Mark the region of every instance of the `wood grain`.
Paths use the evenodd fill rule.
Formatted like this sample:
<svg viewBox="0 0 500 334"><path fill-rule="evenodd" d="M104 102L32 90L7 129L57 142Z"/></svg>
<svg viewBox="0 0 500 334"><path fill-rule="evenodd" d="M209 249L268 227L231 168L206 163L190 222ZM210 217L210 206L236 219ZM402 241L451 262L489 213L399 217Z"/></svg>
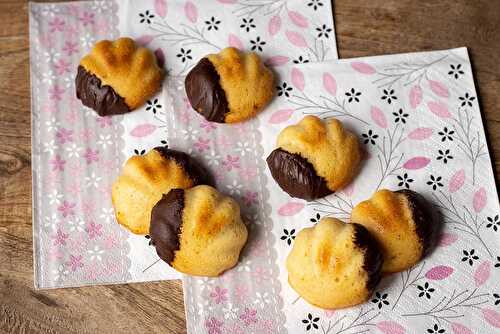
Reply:
<svg viewBox="0 0 500 334"><path fill-rule="evenodd" d="M181 285L179 281L39 291L33 290L31 205L29 56L27 0L0 0L0 234L0 333L144 333L185 333L185 324ZM468 46L471 54L491 152L496 166L495 172L498 180L500 173L500 48L500 1L481 0L339 0L334 2L338 47L341 58Z"/></svg>

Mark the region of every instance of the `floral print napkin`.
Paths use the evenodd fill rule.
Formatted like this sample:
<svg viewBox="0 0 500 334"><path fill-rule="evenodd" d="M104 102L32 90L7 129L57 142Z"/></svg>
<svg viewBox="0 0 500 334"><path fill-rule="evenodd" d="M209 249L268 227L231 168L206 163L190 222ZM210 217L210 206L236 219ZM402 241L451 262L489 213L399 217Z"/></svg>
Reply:
<svg viewBox="0 0 500 334"><path fill-rule="evenodd" d="M217 187L239 199L250 231L250 239L237 267L217 279L183 277L189 333L379 333L393 334L410 333L496 333L500 325L499 299L500 285L500 208L467 49L450 50L280 66L276 70L280 79L274 101L257 119L234 126L207 123L192 110L182 92L182 80L169 82L169 98L175 110L168 115L170 141L174 146L186 149L210 166L217 179ZM412 269L383 278L369 302L346 310L326 311L307 304L288 286L285 260L300 229L316 224L322 217L331 216L347 221L353 206L382 188L415 190L424 195L440 213L443 224L436 249ZM325 198L310 202L291 198L279 188L270 175L264 159L273 149L279 130L309 114L338 118L358 135L366 152L361 172L349 187Z"/></svg>
<svg viewBox="0 0 500 334"><path fill-rule="evenodd" d="M233 0L192 1L188 0L108 1L96 1L50 4L30 4L30 27L33 133L33 218L35 287L49 288L181 278L179 274L159 260L148 239L131 234L116 224L110 198L110 187L125 160L132 155L142 155L153 147L170 144L168 117L170 110L165 89L139 110L123 116L99 117L74 97L74 79L79 61L98 40L129 36L151 49L168 70L170 78L180 78L206 53L215 52L228 45L247 48L260 54L270 66L318 61L337 58L331 6L329 1L275 0L269 1ZM194 135L204 127L185 130ZM201 141L197 145L202 148L209 143ZM243 149L248 151L248 144L242 141ZM248 177L252 177L254 170L248 170ZM214 125L202 124L209 129ZM230 164L239 165L235 159Z"/></svg>

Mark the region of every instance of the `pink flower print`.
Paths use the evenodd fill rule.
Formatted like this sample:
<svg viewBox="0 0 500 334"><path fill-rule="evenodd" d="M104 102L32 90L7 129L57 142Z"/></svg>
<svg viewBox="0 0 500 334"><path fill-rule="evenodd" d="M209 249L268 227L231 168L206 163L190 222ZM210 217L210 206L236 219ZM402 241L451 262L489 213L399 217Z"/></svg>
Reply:
<svg viewBox="0 0 500 334"><path fill-rule="evenodd" d="M76 181L71 182L66 188L66 191L72 195L74 196L78 196L81 192L81 186L79 182L75 180Z"/></svg>
<svg viewBox="0 0 500 334"><path fill-rule="evenodd" d="M85 26L89 25L93 25L94 23L94 16L96 16L92 13L85 11L81 17L79 19L83 24Z"/></svg>
<svg viewBox="0 0 500 334"><path fill-rule="evenodd" d="M206 133L210 133L211 131L216 129L217 128L216 123L210 122L203 118L200 123L200 127L204 129Z"/></svg>
<svg viewBox="0 0 500 334"><path fill-rule="evenodd" d="M246 205L248 206L259 203L258 202L257 198L258 196L258 192L246 191L243 198Z"/></svg>
<svg viewBox="0 0 500 334"><path fill-rule="evenodd" d="M72 142L73 140L73 130L68 130L64 128L60 128L56 133L56 137L57 141L61 144L63 144L67 142Z"/></svg>
<svg viewBox="0 0 500 334"><path fill-rule="evenodd" d="M77 161L75 162L69 166L70 170L70 174L72 177L77 178L82 175L82 174L85 169L85 168L80 161Z"/></svg>
<svg viewBox="0 0 500 334"><path fill-rule="evenodd" d="M226 289L222 289L218 286L216 287L215 287L214 291L210 293L210 296L214 301L217 304L223 303L223 302L227 301L227 294L228 290Z"/></svg>
<svg viewBox="0 0 500 334"><path fill-rule="evenodd" d="M104 246L106 249L110 249L114 248L118 245L118 241L115 235L111 234L110 234L106 236L104 240Z"/></svg>
<svg viewBox="0 0 500 334"><path fill-rule="evenodd" d="M225 173L226 175L225 171L219 168L214 171L214 176L216 181L218 182L222 182L224 179Z"/></svg>
<svg viewBox="0 0 500 334"><path fill-rule="evenodd" d="M101 128L105 128L112 125L112 121L111 117L98 117L97 120L98 123Z"/></svg>
<svg viewBox="0 0 500 334"><path fill-rule="evenodd" d="M245 300L247 297L249 292L247 286L243 284L242 284L235 286L234 294L235 296L240 302Z"/></svg>
<svg viewBox="0 0 500 334"><path fill-rule="evenodd" d="M74 209L76 207L76 203L72 203L65 200L58 208L58 211L64 216L62 217L72 216L75 214Z"/></svg>
<svg viewBox="0 0 500 334"><path fill-rule="evenodd" d="M54 65L55 70L58 75L64 75L65 73L69 73L70 71L69 72L70 63L61 58Z"/></svg>
<svg viewBox="0 0 500 334"><path fill-rule="evenodd" d="M209 334L220 334L222 333L222 329L223 321L221 321L215 318L215 317L211 317L205 321L205 326L208 331Z"/></svg>
<svg viewBox="0 0 500 334"><path fill-rule="evenodd" d="M82 204L82 210L83 214L87 216L91 216L96 210L95 207L95 203L92 201L84 201Z"/></svg>
<svg viewBox="0 0 500 334"><path fill-rule="evenodd" d="M246 168L242 168L238 173L241 179L248 182L249 181L253 181L256 176L257 176L257 172L256 168L252 167L248 167Z"/></svg>
<svg viewBox="0 0 500 334"><path fill-rule="evenodd" d="M68 39L74 39L78 37L79 35L79 29L76 27L71 25L67 25L66 28L65 37ZM76 53L76 52L77 51L73 52Z"/></svg>
<svg viewBox="0 0 500 334"><path fill-rule="evenodd" d="M102 226L101 224L97 224L93 222L92 222L88 224L87 223L86 232L87 232L90 239L94 239L102 235Z"/></svg>
<svg viewBox="0 0 500 334"><path fill-rule="evenodd" d="M90 129L83 129L80 134L80 138L85 141L89 141L94 136L94 132Z"/></svg>
<svg viewBox="0 0 500 334"><path fill-rule="evenodd" d="M72 56L73 54L78 52L78 44L70 41L66 41L64 46L62 50L66 53L68 57Z"/></svg>
<svg viewBox="0 0 500 334"><path fill-rule="evenodd" d="M55 17L52 21L49 21L50 32L53 33L57 31L63 32L62 31L64 30L65 22L61 19L59 17Z"/></svg>
<svg viewBox="0 0 500 334"><path fill-rule="evenodd" d="M101 163L103 170L107 172L111 172L115 170L116 168L116 160L110 159L108 160L103 160Z"/></svg>
<svg viewBox="0 0 500 334"><path fill-rule="evenodd" d="M49 161L49 162L52 166L52 171L64 171L64 166L66 163L66 161L62 159L61 158L59 155L56 155L54 159L50 160Z"/></svg>
<svg viewBox="0 0 500 334"><path fill-rule="evenodd" d="M54 245L52 246L51 246L48 252L48 256L49 260L56 261L57 261L63 258L64 256L63 252L61 251L60 247Z"/></svg>
<svg viewBox="0 0 500 334"><path fill-rule="evenodd" d="M252 324L253 323L257 323L257 317L256 319L257 311L256 309L245 308L245 311L241 314L239 318L243 321L246 326L248 326Z"/></svg>
<svg viewBox="0 0 500 334"><path fill-rule="evenodd" d="M274 324L272 320L268 319L264 320L262 320L259 322L260 332L264 334L271 334L275 333Z"/></svg>
<svg viewBox="0 0 500 334"><path fill-rule="evenodd" d="M57 112L58 110L56 106L51 102L44 104L41 109L42 112L49 114L53 114Z"/></svg>
<svg viewBox="0 0 500 334"><path fill-rule="evenodd" d="M225 166L227 171L231 171L234 167L236 169L240 168L239 157L235 156L227 155L226 158L226 160L222 162L222 165Z"/></svg>
<svg viewBox="0 0 500 334"><path fill-rule="evenodd" d="M200 137L194 145L198 150L198 151L202 153L204 151L209 149L210 145L209 146L210 140L211 139L204 139Z"/></svg>
<svg viewBox="0 0 500 334"><path fill-rule="evenodd" d="M192 112L185 111L181 111L179 117L180 121L184 124L189 124L192 118Z"/></svg>
<svg viewBox="0 0 500 334"><path fill-rule="evenodd" d="M226 332L226 333L237 334L244 334L244 332L243 330L238 324L234 323L228 326L225 326Z"/></svg>
<svg viewBox="0 0 500 334"><path fill-rule="evenodd" d="M59 87L58 85L55 85L51 87L48 92L49 92L49 96L50 100L53 100L58 101L62 100L62 95L65 91L64 89Z"/></svg>
<svg viewBox="0 0 500 334"><path fill-rule="evenodd" d="M90 163L95 162L99 161L99 151L97 150L93 151L91 148L87 148L86 153L85 151L84 157L86 160L87 164L92 164Z"/></svg>
<svg viewBox="0 0 500 334"><path fill-rule="evenodd" d="M73 110L69 111L68 111L65 116L66 121L71 124L75 123L77 121L79 113Z"/></svg>
<svg viewBox="0 0 500 334"><path fill-rule="evenodd" d="M256 267L254 271L253 270L252 275L257 283L262 283L262 281L271 279L270 278L270 274L269 271L259 266L260 267Z"/></svg>
<svg viewBox="0 0 500 334"><path fill-rule="evenodd" d="M222 148L220 149L226 150L230 149L232 145L232 142L227 136L223 135L217 139L217 144Z"/></svg>
<svg viewBox="0 0 500 334"><path fill-rule="evenodd" d="M58 229L56 233L52 235L51 236L52 239L54 239L54 243L53 244L54 246L61 245L66 245L66 240L69 236L68 234L64 233L59 229Z"/></svg>
<svg viewBox="0 0 500 334"><path fill-rule="evenodd" d="M80 255L76 256L72 255L70 255L70 260L67 262L65 264L70 267L73 272L77 270L78 268L82 268L84 265L82 262L82 258L84 258Z"/></svg>
<svg viewBox="0 0 500 334"><path fill-rule="evenodd" d="M109 26L109 22L108 18L104 17L98 17L94 26L95 30L95 31L99 31L101 34L106 35L107 35L108 30Z"/></svg>
<svg viewBox="0 0 500 334"><path fill-rule="evenodd" d="M88 267L87 270L86 274L86 278L90 280L96 280L99 275L98 276L98 271L95 265Z"/></svg>

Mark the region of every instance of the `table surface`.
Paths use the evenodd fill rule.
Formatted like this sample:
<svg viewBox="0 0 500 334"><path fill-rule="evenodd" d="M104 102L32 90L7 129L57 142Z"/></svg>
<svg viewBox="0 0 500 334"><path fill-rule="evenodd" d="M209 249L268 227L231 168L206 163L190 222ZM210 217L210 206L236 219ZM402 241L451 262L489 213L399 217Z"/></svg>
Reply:
<svg viewBox="0 0 500 334"><path fill-rule="evenodd" d="M0 262L0 332L77 333L113 332L184 333L185 328L181 281L91 287L45 291L35 291L33 286L31 200L30 92L29 77L28 0L0 0L0 143ZM343 58L449 48L468 46L471 55L491 153L497 181L500 175L500 1L478 0L338 0L334 2L335 19L339 56Z"/></svg>

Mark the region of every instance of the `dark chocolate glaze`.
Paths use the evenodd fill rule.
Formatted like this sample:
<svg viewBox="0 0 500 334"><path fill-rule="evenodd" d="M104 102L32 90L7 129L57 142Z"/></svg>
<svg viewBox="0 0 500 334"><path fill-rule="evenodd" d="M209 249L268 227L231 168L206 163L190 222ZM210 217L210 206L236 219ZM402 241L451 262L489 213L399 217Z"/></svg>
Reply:
<svg viewBox="0 0 500 334"><path fill-rule="evenodd" d="M298 154L292 154L278 147L271 153L266 160L272 175L275 180L283 190L293 197L301 198L307 200L312 200L323 197L332 193L323 177L318 176L312 164Z"/></svg>
<svg viewBox="0 0 500 334"><path fill-rule="evenodd" d="M167 147L156 147L155 150L159 152L165 159L170 159L175 160L176 163L179 164L193 182L193 186L204 184L208 185L212 185L213 183L207 171L196 161L192 157L185 153L180 151L170 149Z"/></svg>
<svg viewBox="0 0 500 334"><path fill-rule="evenodd" d="M375 239L363 225L352 223L355 229L354 238L353 242L356 246L364 251L364 260L363 269L367 272L368 280L366 285L368 291L372 292L381 279L381 272L383 261L382 253L378 244Z"/></svg>
<svg viewBox="0 0 500 334"><path fill-rule="evenodd" d="M172 189L167 195L163 195L161 200L153 207L151 214L151 218L149 234L151 239L151 245L155 246L158 256L170 265L173 261L175 256L175 251L180 248L179 236L181 232L182 220L182 214L184 207L184 189Z"/></svg>
<svg viewBox="0 0 500 334"><path fill-rule="evenodd" d="M86 70L83 66L79 66L75 82L76 94L77 98L81 100L84 105L96 111L101 116L107 116L127 113L131 111L123 98L115 92L113 88L107 85L101 86L101 81L97 76Z"/></svg>
<svg viewBox="0 0 500 334"><path fill-rule="evenodd" d="M404 189L395 192L404 195L407 199L409 204L409 208L412 214L412 218L415 225L417 234L422 244L423 251L423 255L427 254L432 247L434 243L438 227L433 215L430 204L426 201L424 197L414 191Z"/></svg>
<svg viewBox="0 0 500 334"><path fill-rule="evenodd" d="M220 84L220 78L215 68L208 58L202 58L198 63L187 75L185 81L185 88L187 96L192 107L207 120L212 122L223 123L225 122L225 115L229 112L229 108L225 93Z"/></svg>

